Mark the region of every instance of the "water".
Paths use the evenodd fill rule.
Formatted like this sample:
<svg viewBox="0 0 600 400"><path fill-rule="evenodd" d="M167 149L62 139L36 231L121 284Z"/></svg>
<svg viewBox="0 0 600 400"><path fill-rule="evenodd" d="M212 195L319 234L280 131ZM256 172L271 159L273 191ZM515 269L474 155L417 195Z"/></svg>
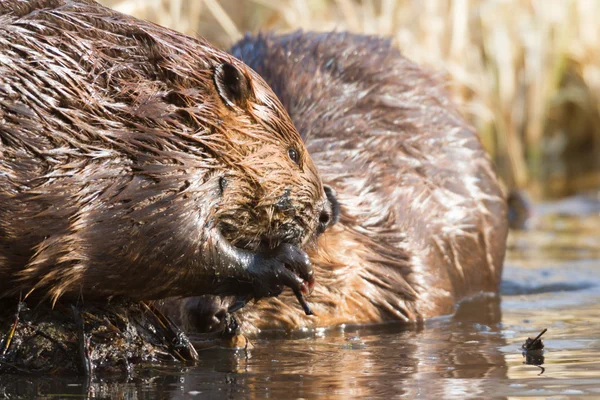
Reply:
<svg viewBox="0 0 600 400"><path fill-rule="evenodd" d="M174 398L311 398L324 395L329 398L405 396L409 398L526 398L600 397L600 213L593 215L565 216L545 215L533 231L511 234L501 298L483 297L463 304L456 316L435 319L414 330L394 325L367 327L346 327L329 331L301 332L286 336L281 334L254 340L255 348L248 350L209 349L201 351L202 362L196 366L143 369L127 382L123 377L107 377L101 381L88 382L81 378L2 376L0 382L0 396L51 397ZM526 338L534 336L545 328L549 330L543 337L546 347L542 366L528 365L519 348Z"/></svg>

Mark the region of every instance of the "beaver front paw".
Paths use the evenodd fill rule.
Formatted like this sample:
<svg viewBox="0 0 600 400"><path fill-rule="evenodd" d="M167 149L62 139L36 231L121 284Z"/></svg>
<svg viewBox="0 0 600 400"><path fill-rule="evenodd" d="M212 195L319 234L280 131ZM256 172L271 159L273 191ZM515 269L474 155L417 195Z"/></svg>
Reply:
<svg viewBox="0 0 600 400"><path fill-rule="evenodd" d="M222 295L233 295L237 297L237 301L233 308L237 310L250 300L276 296L280 294L286 286L292 289L307 314L312 314L302 295L311 292L314 285L314 274L309 257L304 251L293 245L284 243L272 249L255 253L233 246L217 232L214 236L216 244L209 260L214 266L220 277L220 282L216 284L217 288L213 294Z"/></svg>
<svg viewBox="0 0 600 400"><path fill-rule="evenodd" d="M265 254L256 254L248 268L248 272L252 280L254 296L255 299L266 297L271 297L279 295L285 286L289 287L295 292L308 293L314 284L314 274L310 260L307 254L297 247L289 244L281 244L281 245L269 251Z"/></svg>

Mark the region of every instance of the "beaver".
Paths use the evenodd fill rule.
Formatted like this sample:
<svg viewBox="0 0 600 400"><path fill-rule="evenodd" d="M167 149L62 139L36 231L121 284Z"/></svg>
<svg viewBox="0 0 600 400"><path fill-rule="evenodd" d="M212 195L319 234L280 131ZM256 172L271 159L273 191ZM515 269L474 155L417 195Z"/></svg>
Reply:
<svg viewBox="0 0 600 400"><path fill-rule="evenodd" d="M288 295L244 307L237 315L245 332L251 333L263 329L290 329L399 321L413 323L428 318L452 313L457 302L481 292L496 292L500 282L507 237L507 206L491 162L476 133L460 114L436 77L407 59L385 39L348 33L300 32L285 35L265 34L246 37L232 47L231 52L260 74L274 90L291 116L326 183L336 191L340 207L339 223L319 238L317 248L308 252L319 281L310 300L316 317L301 316ZM218 329L223 310L233 304L233 299L206 297L167 302L164 308L190 332ZM202 314L209 311L213 313L212 319Z"/></svg>
<svg viewBox="0 0 600 400"><path fill-rule="evenodd" d="M239 60L197 39L115 12L90 0L1 1L0 7L0 297L23 296L57 299L63 296L88 299L122 297L137 300L150 300L173 296L213 294L260 298L279 294L284 286L291 287L297 295L315 281L310 261L302 249L332 222L332 191L328 198L318 172L287 112L263 79Z"/></svg>

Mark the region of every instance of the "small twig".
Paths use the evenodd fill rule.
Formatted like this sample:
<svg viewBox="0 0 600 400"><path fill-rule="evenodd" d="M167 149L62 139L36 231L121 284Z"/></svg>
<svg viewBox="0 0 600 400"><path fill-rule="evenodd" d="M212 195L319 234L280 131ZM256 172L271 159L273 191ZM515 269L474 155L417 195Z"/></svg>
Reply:
<svg viewBox="0 0 600 400"><path fill-rule="evenodd" d="M165 323L164 322L156 312L155 313L156 309L155 307L151 307L147 304L145 302L141 302L145 309L153 315L155 319L159 324L162 329L166 332L168 329ZM174 348L170 349L172 350L176 357L179 361L184 362L186 361L184 357L180 354L178 350Z"/></svg>
<svg viewBox="0 0 600 400"><path fill-rule="evenodd" d="M5 356L8 350L13 338L16 331L17 327L20 317L20 312L26 308L26 303L22 302L22 298L20 294L16 312L15 315L15 319L13 323L10 331L7 337L2 350L1 355L3 357Z"/></svg>
<svg viewBox="0 0 600 400"><path fill-rule="evenodd" d="M78 335L79 346L80 356L82 361L83 371L86 377L91 377L93 370L93 366L90 358L88 349L89 349L91 338L85 334L85 325L84 321L76 307L73 305L71 305L71 309L73 314L74 322L79 326Z"/></svg>
<svg viewBox="0 0 600 400"><path fill-rule="evenodd" d="M155 318L164 330L166 334L170 334L170 347L172 351L179 360L183 362L188 361L194 361L198 360L198 354L196 350L179 327L178 327L167 317L163 314L161 310L157 308L152 304L149 305L144 302L140 302ZM181 354L182 353L178 350L182 348L188 352L187 357Z"/></svg>
<svg viewBox="0 0 600 400"><path fill-rule="evenodd" d="M151 308L147 303L142 301L143 302L140 302L143 307L155 317L160 325L163 329L167 329L166 325L163 322L155 312L154 313L155 307L153 307Z"/></svg>
<svg viewBox="0 0 600 400"><path fill-rule="evenodd" d="M302 293L298 290L294 290L294 293L297 299L300 304L306 315L314 315L314 314L308 303L306 301Z"/></svg>
<svg viewBox="0 0 600 400"><path fill-rule="evenodd" d="M534 340L534 342L540 339L542 335L546 333L547 332L547 328L545 328Z"/></svg>
<svg viewBox="0 0 600 400"><path fill-rule="evenodd" d="M527 338L525 342L522 346L523 351L529 351L542 350L544 347L543 341L541 339L542 335L543 335L548 331L545 328L542 332L533 339L529 338Z"/></svg>

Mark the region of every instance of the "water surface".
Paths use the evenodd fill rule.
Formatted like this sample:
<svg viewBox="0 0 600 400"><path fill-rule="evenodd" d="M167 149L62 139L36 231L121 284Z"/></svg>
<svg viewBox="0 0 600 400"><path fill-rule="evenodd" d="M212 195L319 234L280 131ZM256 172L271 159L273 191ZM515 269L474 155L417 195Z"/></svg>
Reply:
<svg viewBox="0 0 600 400"><path fill-rule="evenodd" d="M600 397L600 213L588 215L546 215L537 221L535 229L527 232L511 233L501 298L485 296L463 304L455 316L432 320L419 327L408 328L392 324L373 327L346 327L325 331L299 332L292 335L277 334L255 339L253 349L238 351L216 348L201 351L200 365L185 367L147 368L136 372L132 378L108 377L101 381L88 382L81 378L58 379L15 376L3 376L0 382L0 394L12 397L55 397L172 398L208 397L229 398L311 398L324 395L329 398L405 396L409 398L445 398L584 397ZM545 328L549 329L544 338L546 349L540 366L527 364L519 348L526 338L534 336Z"/></svg>

